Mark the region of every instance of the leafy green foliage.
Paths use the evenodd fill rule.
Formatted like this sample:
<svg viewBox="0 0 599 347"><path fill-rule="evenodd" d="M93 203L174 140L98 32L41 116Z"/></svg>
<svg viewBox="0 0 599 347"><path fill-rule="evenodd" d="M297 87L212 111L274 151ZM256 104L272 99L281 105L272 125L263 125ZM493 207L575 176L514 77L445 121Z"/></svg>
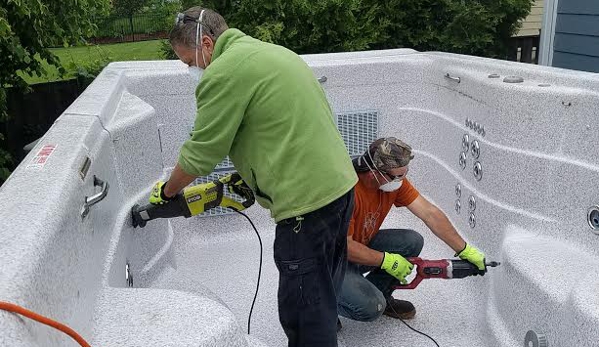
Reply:
<svg viewBox="0 0 599 347"><path fill-rule="evenodd" d="M160 54L163 59L171 60L175 59L174 60L178 59L178 58L168 40L165 40L161 42L160 47Z"/></svg>
<svg viewBox="0 0 599 347"><path fill-rule="evenodd" d="M520 26L520 21L529 14L533 0L390 0L381 5L378 16L387 17L384 41L374 43L372 48L384 48L407 47L423 51L441 51L490 57L501 58L506 57L508 41L516 33ZM365 2L378 3L374 0L365 0Z"/></svg>
<svg viewBox="0 0 599 347"><path fill-rule="evenodd" d="M225 17L230 27L236 27L250 35L265 41L283 45L301 54L407 47L422 51L439 51L502 58L506 56L508 41L518 30L521 21L530 11L533 0L323 0L317 1L303 0L205 0L201 5L215 10ZM182 0L182 9L198 5L198 1ZM162 53L167 57L174 57L166 46Z"/></svg>
<svg viewBox="0 0 599 347"><path fill-rule="evenodd" d="M46 47L58 45L66 46L80 42L93 34L95 27L90 19L107 10L107 1L87 0L63 0L41 1L9 0L0 6L0 60L0 86L5 87L10 85L26 87L24 81L17 74L17 70L25 73L41 75L44 71L40 60L45 60L52 65L60 66L58 60Z"/></svg>
<svg viewBox="0 0 599 347"><path fill-rule="evenodd" d="M57 66L60 73L66 72L58 60L47 47L62 45L66 46L80 42L85 38L92 35L95 27L91 19L106 12L108 8L108 0L7 0L0 3L0 102L0 119L6 119L6 88L11 87L27 91L27 85L21 76L26 75L43 75L45 70L41 62L45 60L48 64ZM8 163L10 159L4 150L0 150L0 177L5 177Z"/></svg>
<svg viewBox="0 0 599 347"><path fill-rule="evenodd" d="M142 11L145 6L149 5L149 0L112 0L114 14L118 14L128 18L133 16L133 15Z"/></svg>
<svg viewBox="0 0 599 347"><path fill-rule="evenodd" d="M153 0L147 13L148 14L160 19L156 22L161 31L169 32L173 26L175 16L181 9L181 5L179 1L161 0Z"/></svg>
<svg viewBox="0 0 599 347"><path fill-rule="evenodd" d="M93 81L102 71L113 59L109 56L102 56L95 59L89 61L81 62L71 62L68 66L69 71L74 71L74 74L77 79L82 87L86 87L93 82Z"/></svg>
<svg viewBox="0 0 599 347"><path fill-rule="evenodd" d="M319 53L362 50L370 48L371 42L379 42L383 40L385 33L375 15L381 7L375 3L367 8L363 0L323 0L315 2L308 0L245 0L239 2L232 14L223 14L229 22L243 31L262 40L283 45L301 54L306 53Z"/></svg>

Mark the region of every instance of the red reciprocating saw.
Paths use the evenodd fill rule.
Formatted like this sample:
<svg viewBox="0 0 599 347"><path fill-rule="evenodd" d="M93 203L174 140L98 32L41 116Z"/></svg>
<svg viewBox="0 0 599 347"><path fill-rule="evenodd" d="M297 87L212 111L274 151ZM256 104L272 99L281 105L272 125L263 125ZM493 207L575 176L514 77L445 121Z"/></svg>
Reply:
<svg viewBox="0 0 599 347"><path fill-rule="evenodd" d="M464 260L454 259L427 260L416 257L412 258L406 258L409 262L415 265L416 269L416 277L409 283L405 285L397 285L394 289L415 289L423 279L435 278L448 279L462 278L479 275L483 276L487 271L487 267L496 267L500 265L500 263L494 261L485 263L485 270L479 270L476 266L469 262Z"/></svg>

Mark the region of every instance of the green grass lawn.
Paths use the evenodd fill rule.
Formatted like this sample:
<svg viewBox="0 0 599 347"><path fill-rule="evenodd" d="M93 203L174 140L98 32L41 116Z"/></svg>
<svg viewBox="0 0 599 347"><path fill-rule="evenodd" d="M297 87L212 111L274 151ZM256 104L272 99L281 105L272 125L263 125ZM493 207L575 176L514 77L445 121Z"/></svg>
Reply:
<svg viewBox="0 0 599 347"><path fill-rule="evenodd" d="M145 60L159 60L163 59L160 54L160 44L162 40L147 41L102 45L62 48L50 49L54 54L59 57L62 65L70 71L72 63L78 64L88 64L97 60L118 61ZM40 77L36 76L24 76L25 80L30 84L40 83L59 80L69 78L74 75L71 71L67 76L61 77L55 67L49 66L44 60L42 63L48 72L47 76Z"/></svg>

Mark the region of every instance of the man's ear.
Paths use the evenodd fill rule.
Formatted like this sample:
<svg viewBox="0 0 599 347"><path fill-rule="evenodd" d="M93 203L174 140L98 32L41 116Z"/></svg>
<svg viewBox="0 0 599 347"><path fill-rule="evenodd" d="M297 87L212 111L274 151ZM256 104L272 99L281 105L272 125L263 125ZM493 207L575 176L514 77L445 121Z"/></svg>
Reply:
<svg viewBox="0 0 599 347"><path fill-rule="evenodd" d="M209 51L212 51L214 48L214 44L213 40L209 37L205 35L202 38L202 46L206 47Z"/></svg>

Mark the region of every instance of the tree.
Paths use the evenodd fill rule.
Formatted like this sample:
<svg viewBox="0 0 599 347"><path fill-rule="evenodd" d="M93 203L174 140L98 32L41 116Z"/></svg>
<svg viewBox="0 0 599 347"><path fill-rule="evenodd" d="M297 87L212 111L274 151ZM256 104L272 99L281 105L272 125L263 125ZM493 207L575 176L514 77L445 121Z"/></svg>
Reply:
<svg viewBox="0 0 599 347"><path fill-rule="evenodd" d="M65 72L58 60L47 47L77 43L92 35L95 29L92 19L108 10L108 0L48 0L44 1L26 0L5 0L0 5L0 121L7 118L6 108L7 88L16 88L25 92L28 84L22 78L23 74L37 75L41 76L46 73L40 61L45 60L51 65L57 66L60 72ZM7 178L8 154L0 148L0 183ZM0 134L0 142L4 136Z"/></svg>
<svg viewBox="0 0 599 347"><path fill-rule="evenodd" d="M150 2L150 0L114 0L113 5L115 13L122 15L128 18L132 35L133 42L135 40L135 36L133 23L133 19L134 15L138 13L144 9Z"/></svg>
<svg viewBox="0 0 599 347"><path fill-rule="evenodd" d="M369 48L369 43L373 41L381 41L384 33L379 26L379 20L374 17L375 11L380 7L376 4L367 9L363 9L363 0L321 0L317 1L307 0L205 0L200 2L192 0L183 0L182 5L183 10L196 6L202 6L215 10L223 16L231 27L236 27L248 34L261 40L278 44L285 46L300 54L363 50ZM163 48L163 55L168 58L173 57L167 46Z"/></svg>
<svg viewBox="0 0 599 347"><path fill-rule="evenodd" d="M203 0L201 4L220 13L232 27L236 27L250 35L263 40L283 45L301 54L407 47L422 51L441 51L491 57L505 58L509 40L519 27L520 21L528 15L533 0L318 0ZM200 2L192 0L184 0L181 5L186 9Z"/></svg>
<svg viewBox="0 0 599 347"><path fill-rule="evenodd" d="M403 47L407 47L422 51L440 51L496 58L506 58L509 41L519 28L521 21L529 14L533 0L391 0L383 2L375 15L379 18L386 18L386 34L383 41L374 43L371 47L376 49ZM363 0L366 8L382 2L375 0Z"/></svg>
<svg viewBox="0 0 599 347"><path fill-rule="evenodd" d="M375 15L380 5L374 4L368 8L363 7L363 0L322 0L318 1L304 0L246 0L240 2L235 12L231 17L231 22L249 34L265 41L277 43L289 48L300 54L364 50L370 48L370 43L383 40L384 31Z"/></svg>

